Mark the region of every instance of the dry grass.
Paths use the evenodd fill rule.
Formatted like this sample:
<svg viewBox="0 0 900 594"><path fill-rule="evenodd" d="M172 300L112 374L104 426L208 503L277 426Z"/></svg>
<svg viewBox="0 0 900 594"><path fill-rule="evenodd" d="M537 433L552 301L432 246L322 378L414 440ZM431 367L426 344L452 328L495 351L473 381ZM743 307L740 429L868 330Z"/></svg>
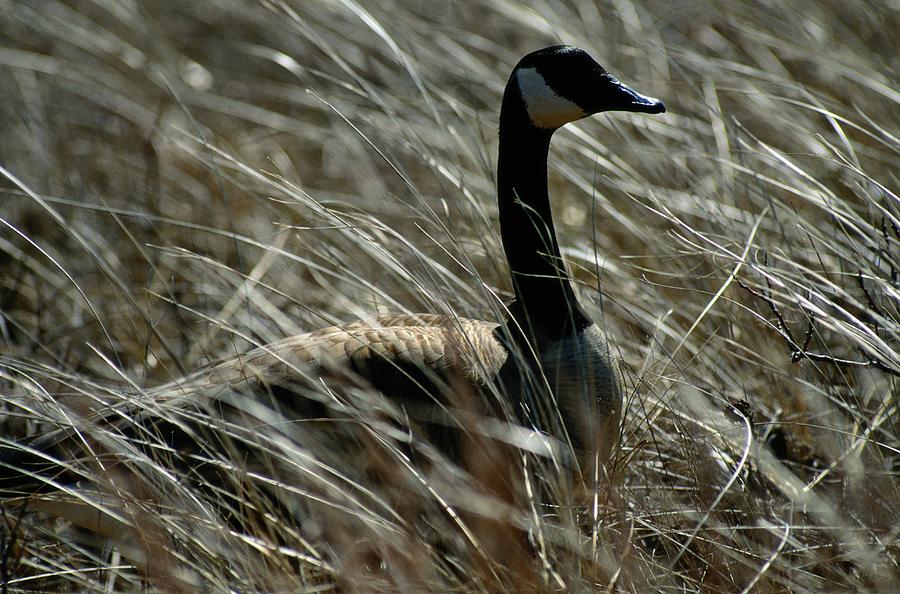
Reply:
<svg viewBox="0 0 900 594"><path fill-rule="evenodd" d="M203 3L0 0L0 404L0 439L8 449L30 434L71 426L80 431L64 464L82 480L44 494L0 499L0 579L4 591L431 591L562 590L752 592L900 591L900 389L898 139L900 6L894 1L694 2L641 1L487 2L217 0ZM669 112L660 118L618 113L586 120L557 134L550 158L558 232L585 305L604 320L622 358L628 408L612 473L592 495L559 496L565 482L537 455L505 483L523 454L473 440L461 469L419 440L410 447L388 404L366 389L304 385L297 390L340 408L340 422L305 422L234 387L161 401L166 385L214 360L290 334L379 313L422 310L493 320L510 287L497 233L493 178L498 100L510 67L525 52L557 41L580 45L638 90L665 99Z"/></svg>

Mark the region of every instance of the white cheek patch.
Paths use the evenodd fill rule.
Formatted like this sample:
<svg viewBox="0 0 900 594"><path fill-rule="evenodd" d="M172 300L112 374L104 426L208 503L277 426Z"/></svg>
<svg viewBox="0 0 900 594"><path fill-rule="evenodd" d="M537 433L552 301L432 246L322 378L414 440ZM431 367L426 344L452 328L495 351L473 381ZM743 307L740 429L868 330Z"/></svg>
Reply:
<svg viewBox="0 0 900 594"><path fill-rule="evenodd" d="M557 94L546 82L543 76L534 68L522 68L517 71L517 81L521 95L525 103L527 113L532 123L539 128L550 129L556 129L567 123L580 119L588 115L575 103Z"/></svg>

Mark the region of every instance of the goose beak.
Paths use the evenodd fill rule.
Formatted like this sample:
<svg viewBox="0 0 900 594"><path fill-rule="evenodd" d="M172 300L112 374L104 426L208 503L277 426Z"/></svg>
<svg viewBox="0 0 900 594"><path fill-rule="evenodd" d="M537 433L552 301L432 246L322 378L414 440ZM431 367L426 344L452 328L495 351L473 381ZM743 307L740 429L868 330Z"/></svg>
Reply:
<svg viewBox="0 0 900 594"><path fill-rule="evenodd" d="M625 111L654 114L664 113L666 110L664 103L658 99L641 94L635 91L614 78L610 77L612 99L609 110Z"/></svg>

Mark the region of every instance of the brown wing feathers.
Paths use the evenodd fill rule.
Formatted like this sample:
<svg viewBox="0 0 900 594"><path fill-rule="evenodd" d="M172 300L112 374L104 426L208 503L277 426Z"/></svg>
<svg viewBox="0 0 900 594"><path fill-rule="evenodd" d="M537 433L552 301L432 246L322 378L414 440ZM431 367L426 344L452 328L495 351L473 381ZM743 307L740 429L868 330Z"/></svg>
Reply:
<svg viewBox="0 0 900 594"><path fill-rule="evenodd" d="M219 364L203 372L191 383L193 387L213 386L251 380L267 383L276 383L299 372L313 374L342 373L349 369L358 372L365 377L375 369L395 367L402 371L417 370L436 374L441 377L453 376L481 385L491 383L509 354L493 334L497 324L463 318L428 315L397 315L381 317L371 321L360 321L324 328L269 344ZM179 389L184 390L187 386L179 381Z"/></svg>

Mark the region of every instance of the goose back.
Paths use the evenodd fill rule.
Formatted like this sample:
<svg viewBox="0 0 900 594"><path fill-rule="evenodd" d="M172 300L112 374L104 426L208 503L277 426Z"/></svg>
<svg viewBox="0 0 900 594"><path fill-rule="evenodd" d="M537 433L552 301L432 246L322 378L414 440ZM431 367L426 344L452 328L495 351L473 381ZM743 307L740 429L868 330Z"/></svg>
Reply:
<svg viewBox="0 0 900 594"><path fill-rule="evenodd" d="M419 388L426 390L437 380L461 379L482 386L490 384L508 357L508 351L497 338L495 332L498 324L464 318L453 318L434 314L385 316L370 320L362 320L320 329L262 346L218 364L196 375L189 383L193 389L249 381L271 384L301 372L317 375L341 373L348 370L368 381L377 389L402 395L403 390L398 388L397 377L417 378L426 375Z"/></svg>

